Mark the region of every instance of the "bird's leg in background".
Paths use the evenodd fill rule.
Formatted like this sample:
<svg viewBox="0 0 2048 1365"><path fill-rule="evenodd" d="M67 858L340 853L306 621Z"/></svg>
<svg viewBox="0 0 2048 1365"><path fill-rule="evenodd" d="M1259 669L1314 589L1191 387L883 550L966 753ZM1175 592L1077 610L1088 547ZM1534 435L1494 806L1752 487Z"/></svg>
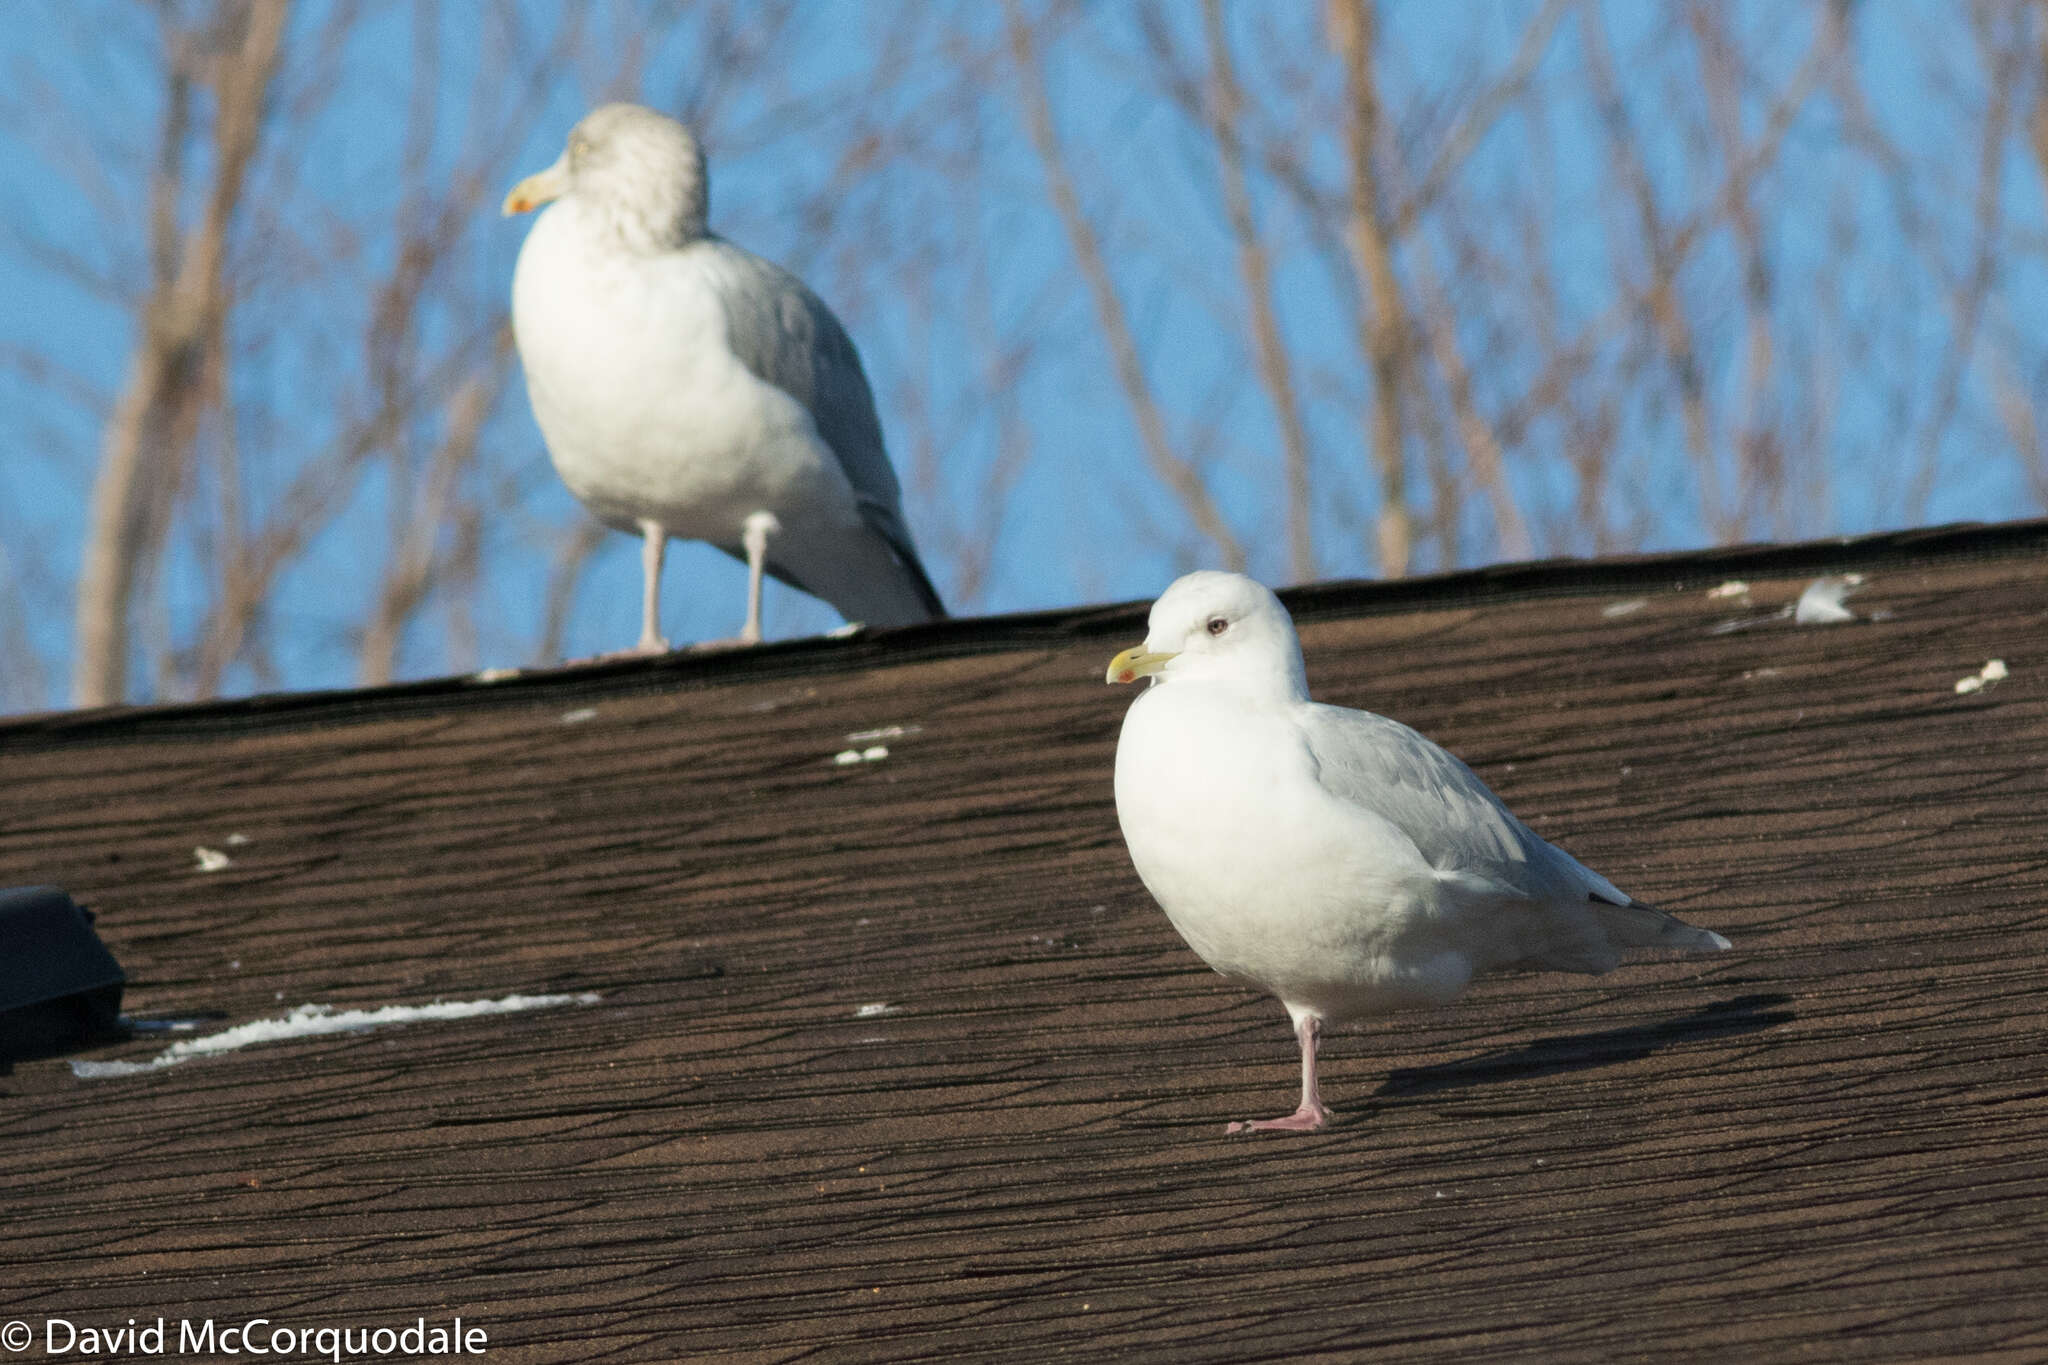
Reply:
<svg viewBox="0 0 2048 1365"><path fill-rule="evenodd" d="M1320 1016L1304 1011L1295 1011L1290 1006L1290 1013L1295 1015L1296 1031L1300 1043L1302 1063L1302 1095L1299 1108L1293 1114L1277 1119L1232 1122L1225 1132L1258 1131L1313 1131L1328 1125L1335 1115L1320 1102L1316 1063L1321 1021Z"/></svg>
<svg viewBox="0 0 2048 1365"><path fill-rule="evenodd" d="M762 596L767 544L770 536L781 531L780 523L774 515L765 511L756 511L748 516L743 523L743 545L746 551L749 575L746 618L740 638L743 643L754 644L762 640Z"/></svg>
<svg viewBox="0 0 2048 1365"><path fill-rule="evenodd" d="M659 613L660 581L665 555L667 533L664 525L649 519L640 519L638 525L643 537L643 628L635 652L648 655L668 652L670 646L660 632Z"/></svg>

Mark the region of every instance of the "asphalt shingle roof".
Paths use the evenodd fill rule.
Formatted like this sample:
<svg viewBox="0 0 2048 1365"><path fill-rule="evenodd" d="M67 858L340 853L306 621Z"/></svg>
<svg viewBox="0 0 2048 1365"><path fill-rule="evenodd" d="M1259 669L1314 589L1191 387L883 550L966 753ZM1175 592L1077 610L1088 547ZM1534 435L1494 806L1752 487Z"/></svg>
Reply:
<svg viewBox="0 0 2048 1365"><path fill-rule="evenodd" d="M1730 954L1637 963L1601 979L1524 973L1485 979L1461 1005L1334 1033L1324 1044L1324 1096L1347 1120L1326 1135L1225 1138L1223 1122L1292 1103L1296 1054L1279 1006L1206 973L1137 884L1117 834L1108 774L1127 692L1100 682L1108 654L1142 636L1142 606L950 623L859 639L392 689L0 721L0 885L56 882L93 907L139 1018L211 1015L202 1033L316 1003L346 1008L595 991L599 1003L278 1043L124 1078L79 1080L62 1057L0 1069L6 1200L0 1318L119 1323L130 1317L325 1326L480 1325L496 1360L1311 1359L1379 1348L1410 1357L2048 1358L2048 1051L2040 1043L2048 952L2048 525L2033 523L1771 549L1519 568L1291 593L1317 696L1398 716L1461 754L1535 827L1637 895L1735 940ZM1855 623L1804 627L1775 614L1821 571L1864 572ZM1968 695L1953 686L1995 657L2010 676ZM153 1057L161 1036L92 1050L92 1059Z"/></svg>

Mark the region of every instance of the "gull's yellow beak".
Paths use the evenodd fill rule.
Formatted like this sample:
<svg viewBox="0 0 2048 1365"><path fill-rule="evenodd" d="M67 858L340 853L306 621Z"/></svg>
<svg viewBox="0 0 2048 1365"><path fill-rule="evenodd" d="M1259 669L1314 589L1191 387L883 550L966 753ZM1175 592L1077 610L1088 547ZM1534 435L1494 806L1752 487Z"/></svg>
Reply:
<svg viewBox="0 0 2048 1365"><path fill-rule="evenodd" d="M1136 682L1139 678L1160 674L1177 653L1147 653L1141 645L1123 651L1115 656L1109 664L1105 680L1109 684L1128 684Z"/></svg>
<svg viewBox="0 0 2048 1365"><path fill-rule="evenodd" d="M562 196L569 190L568 173L559 161L546 169L522 180L514 186L503 203L501 211L504 216L511 216L532 211Z"/></svg>

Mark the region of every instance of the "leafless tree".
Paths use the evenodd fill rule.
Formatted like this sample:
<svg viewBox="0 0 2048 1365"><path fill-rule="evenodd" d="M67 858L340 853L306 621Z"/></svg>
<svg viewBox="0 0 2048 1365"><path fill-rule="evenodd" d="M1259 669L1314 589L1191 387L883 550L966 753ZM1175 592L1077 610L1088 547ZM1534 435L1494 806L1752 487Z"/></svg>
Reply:
<svg viewBox="0 0 2048 1365"><path fill-rule="evenodd" d="M102 705L125 697L130 643L127 627L139 579L161 550L203 423L223 391L230 292L227 279L228 240L261 135L287 12L282 4L223 3L194 22L164 10L165 88L159 159L150 183L148 224L150 284L138 307L138 339L127 379L108 423L80 574L73 695L80 705ZM203 92L212 103L210 172L192 168L194 106ZM180 222L180 206L196 189L203 203L196 224Z"/></svg>
<svg viewBox="0 0 2048 1365"><path fill-rule="evenodd" d="M1058 136L1035 31L1014 0L1006 0L1009 42L1017 73L1017 86L1032 144L1044 170L1048 191L1084 280L1148 464L1155 477L1171 489L1188 516L1227 567L1240 571L1247 564L1244 548L1228 524L1197 464L1175 446L1140 354L1138 342L1096 232L1080 200Z"/></svg>
<svg viewBox="0 0 2048 1365"><path fill-rule="evenodd" d="M1348 0L1293 6L1032 0L881 8L605 0L553 11L508 0L371 0L292 10L277 0L109 1L115 24L53 23L47 44L76 63L18 69L4 105L88 233L0 223L0 258L128 322L119 372L26 332L0 336L0 383L35 400L0 405L18 460L0 463L0 706L38 705L64 671L86 705L557 658L628 557L559 490L526 412L503 318L515 229L495 221L495 197L598 99L638 97L696 121L714 158L714 225L803 273L847 320L865 355L920 539L957 607L1026 606L1154 588L1166 571L1204 562L1296 580L1331 572L1393 575L1493 558L1842 531L1939 515L1971 481L2002 491L1977 505L2048 507L2048 338L2038 328L2048 235L2048 0L1972 0L1939 17L1827 0L1748 10L1693 0L1652 7L1574 0L1450 9ZM74 490L81 512L76 578L43 511L52 490ZM782 630L826 625L823 610L785 597ZM98 62L153 73L154 89L112 88ZM49 617L70 599L69 659Z"/></svg>

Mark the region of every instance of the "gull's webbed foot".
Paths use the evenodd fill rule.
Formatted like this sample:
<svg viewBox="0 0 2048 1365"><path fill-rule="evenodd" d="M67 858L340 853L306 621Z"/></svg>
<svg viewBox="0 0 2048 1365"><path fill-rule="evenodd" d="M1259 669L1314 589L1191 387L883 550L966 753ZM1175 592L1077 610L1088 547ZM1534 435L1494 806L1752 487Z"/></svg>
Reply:
<svg viewBox="0 0 2048 1365"><path fill-rule="evenodd" d="M1317 1131L1333 1124L1337 1117L1336 1113L1319 1104L1312 1106L1304 1105L1291 1114L1281 1118L1232 1122L1225 1128L1228 1134L1256 1131L1281 1131L1298 1132Z"/></svg>

